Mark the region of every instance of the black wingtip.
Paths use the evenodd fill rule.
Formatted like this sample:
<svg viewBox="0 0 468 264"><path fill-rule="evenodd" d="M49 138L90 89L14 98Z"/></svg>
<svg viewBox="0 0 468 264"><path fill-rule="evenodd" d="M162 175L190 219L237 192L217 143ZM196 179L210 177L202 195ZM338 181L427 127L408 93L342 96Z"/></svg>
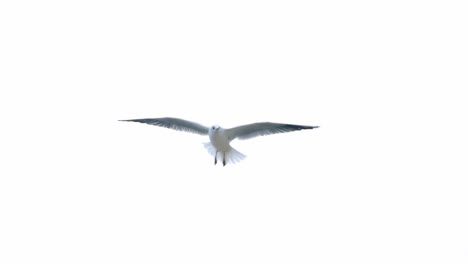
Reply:
<svg viewBox="0 0 468 264"><path fill-rule="evenodd" d="M292 130L296 130L311 129L315 129L320 127L318 126L309 126L299 125L295 125L287 124L286 127L291 128Z"/></svg>

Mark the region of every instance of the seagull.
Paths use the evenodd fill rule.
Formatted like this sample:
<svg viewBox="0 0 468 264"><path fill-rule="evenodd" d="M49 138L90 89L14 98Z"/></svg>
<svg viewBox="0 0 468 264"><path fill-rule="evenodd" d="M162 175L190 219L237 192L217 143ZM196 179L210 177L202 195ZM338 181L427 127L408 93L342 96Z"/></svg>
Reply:
<svg viewBox="0 0 468 264"><path fill-rule="evenodd" d="M287 124L282 123L262 122L249 124L225 129L217 125L207 127L197 123L179 118L166 117L164 118L152 118L138 119L120 120L118 121L136 122L163 127L179 131L187 132L206 136L208 134L210 142L204 143L205 147L212 156L214 156L214 164L216 165L218 161L218 157L222 158L223 167L228 163L234 164L244 159L246 156L232 147L231 148L230 142L235 139L244 140L253 138L259 136L264 136L273 134L290 132L294 131L319 128L319 126L310 126Z"/></svg>

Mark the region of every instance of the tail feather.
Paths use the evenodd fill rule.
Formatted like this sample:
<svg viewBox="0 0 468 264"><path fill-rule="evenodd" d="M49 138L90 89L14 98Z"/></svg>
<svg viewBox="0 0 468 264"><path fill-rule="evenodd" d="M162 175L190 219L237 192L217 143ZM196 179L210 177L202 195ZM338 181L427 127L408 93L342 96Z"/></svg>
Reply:
<svg viewBox="0 0 468 264"><path fill-rule="evenodd" d="M233 164L237 163L241 161L247 156L242 153L233 148L232 148L227 152L226 153L226 162L229 163Z"/></svg>
<svg viewBox="0 0 468 264"><path fill-rule="evenodd" d="M212 155L214 157L216 153L216 149L215 148L212 144L211 142L205 142L207 143L203 143L205 148L206 148L210 155Z"/></svg>
<svg viewBox="0 0 468 264"><path fill-rule="evenodd" d="M226 163L230 164L234 164L239 162L243 160L247 156L242 153L231 147L231 149L225 153L225 157ZM216 153L216 148L210 143L212 142L206 142L208 143L204 143L204 145L208 152L214 157L215 157ZM222 161L223 157L223 153L219 152L218 153L218 161Z"/></svg>

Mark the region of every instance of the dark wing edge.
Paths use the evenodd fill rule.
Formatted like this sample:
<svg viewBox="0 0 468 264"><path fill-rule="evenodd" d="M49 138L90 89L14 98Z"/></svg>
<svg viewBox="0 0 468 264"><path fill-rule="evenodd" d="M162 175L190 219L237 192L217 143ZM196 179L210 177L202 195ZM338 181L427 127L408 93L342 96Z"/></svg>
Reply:
<svg viewBox="0 0 468 264"><path fill-rule="evenodd" d="M237 127L232 128L227 130L229 140L237 139L244 140L253 138L259 136L263 136L281 133L285 133L290 132L302 130L319 128L319 126L309 126L289 124L276 123L266 122L261 123L255 123Z"/></svg>
<svg viewBox="0 0 468 264"><path fill-rule="evenodd" d="M187 132L193 133L201 135L208 135L208 128L200 124L183 119L166 117L167 118L150 118L138 119L120 120L118 121L131 122L135 122L164 127L170 129L178 131Z"/></svg>

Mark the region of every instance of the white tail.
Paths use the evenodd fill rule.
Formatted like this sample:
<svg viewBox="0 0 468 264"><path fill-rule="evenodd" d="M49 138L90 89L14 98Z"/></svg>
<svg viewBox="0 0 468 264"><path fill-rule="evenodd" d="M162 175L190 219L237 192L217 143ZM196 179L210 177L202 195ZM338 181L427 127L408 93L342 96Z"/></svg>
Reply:
<svg viewBox="0 0 468 264"><path fill-rule="evenodd" d="M230 164L234 164L239 162L245 158L247 156L243 154L235 149L231 147L229 151L225 152L225 157L226 163ZM216 154L216 150L215 147L210 143L212 142L206 142L208 143L204 143L204 145L208 152L209 152L214 158ZM222 161L223 157L223 153L222 152L218 152L218 161Z"/></svg>

